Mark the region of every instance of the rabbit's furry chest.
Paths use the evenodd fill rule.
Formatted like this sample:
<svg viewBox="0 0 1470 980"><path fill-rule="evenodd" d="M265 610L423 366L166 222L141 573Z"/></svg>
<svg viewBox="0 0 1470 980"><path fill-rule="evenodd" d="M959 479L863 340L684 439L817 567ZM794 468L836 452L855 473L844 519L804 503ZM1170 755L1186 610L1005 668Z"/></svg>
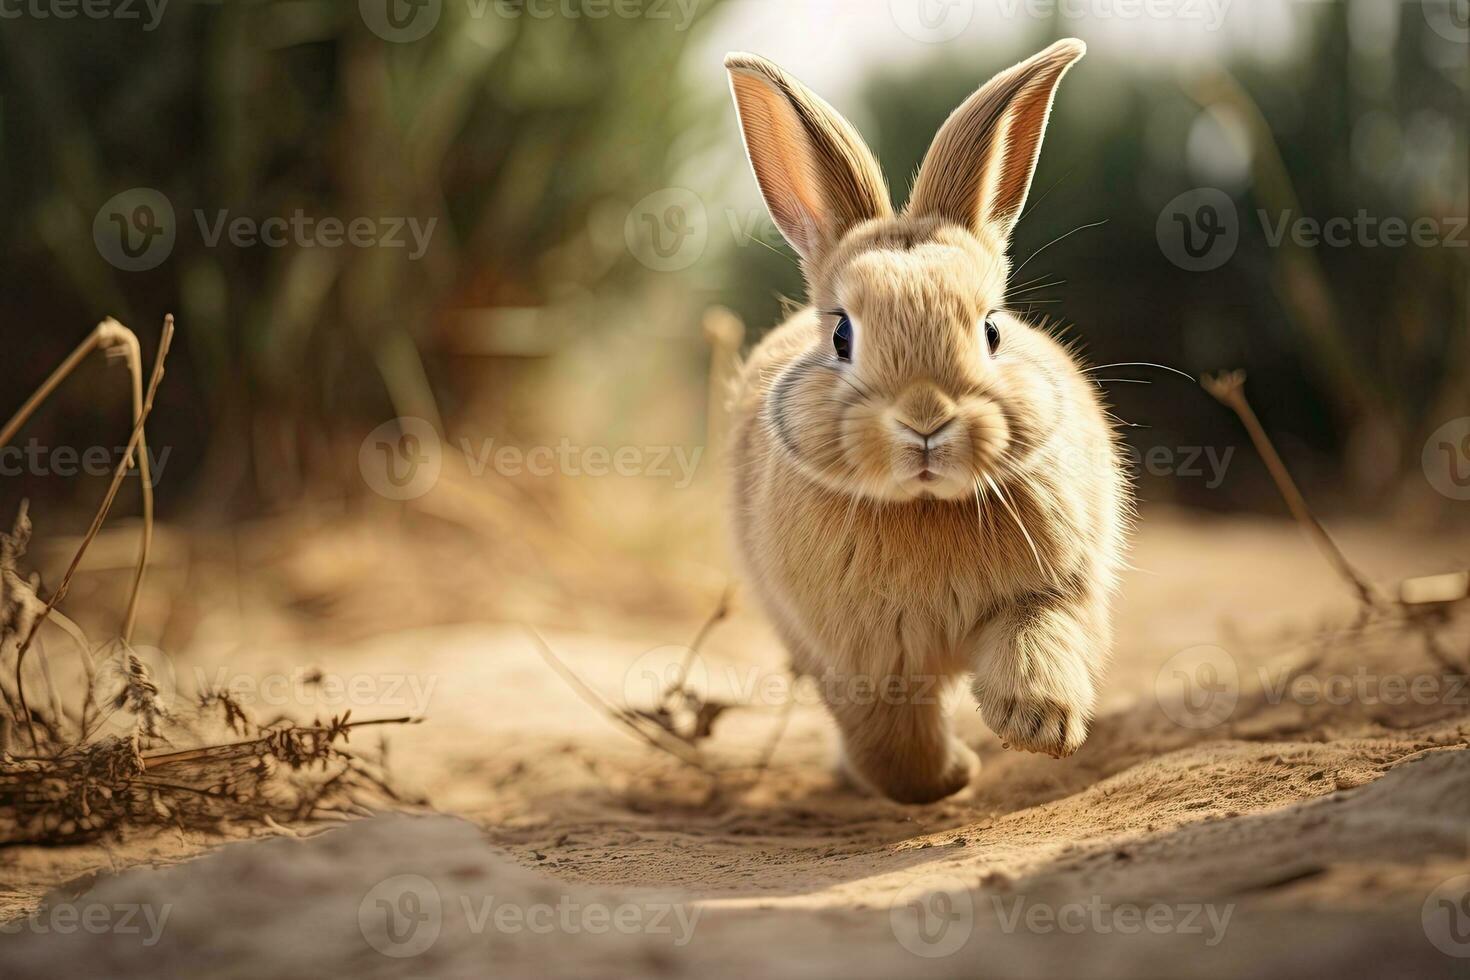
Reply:
<svg viewBox="0 0 1470 980"><path fill-rule="evenodd" d="M1028 544L999 500L883 502L858 500L808 485L805 476L791 468L771 467L742 490L742 558L763 601L797 651L821 651L821 664L797 664L806 671L834 665L869 673L920 671L947 673L962 671L965 641L999 611L1035 590L1062 587L1082 560L1075 543L1058 539L1044 529L1059 526L1054 514L1043 520L1034 512L1045 503L1028 497L1020 498L1038 528ZM1056 577L1044 575L1034 544L1046 565L1057 570Z"/></svg>

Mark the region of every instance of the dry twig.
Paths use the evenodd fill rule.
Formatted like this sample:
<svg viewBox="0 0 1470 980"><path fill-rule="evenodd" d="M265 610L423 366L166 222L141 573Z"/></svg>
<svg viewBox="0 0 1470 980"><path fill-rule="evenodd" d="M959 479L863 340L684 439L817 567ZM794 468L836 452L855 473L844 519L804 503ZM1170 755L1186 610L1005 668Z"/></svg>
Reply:
<svg viewBox="0 0 1470 980"><path fill-rule="evenodd" d="M650 727L634 720L637 716L616 707L584 681L559 658L538 631L528 626L527 630L544 661L590 706L599 711L652 747L667 753L684 763L707 773L711 772L697 748L675 737L660 727Z"/></svg>
<svg viewBox="0 0 1470 980"><path fill-rule="evenodd" d="M1334 568L1354 590L1366 610L1380 608L1384 600L1376 588L1350 563L1320 522L1311 511L1296 484L1247 400L1243 390L1245 375L1243 371L1237 370L1202 379L1202 385L1212 396L1236 413L1244 425L1286 504L1294 517L1313 537Z"/></svg>
<svg viewBox="0 0 1470 980"><path fill-rule="evenodd" d="M134 332L110 317L100 322L94 329L51 374L0 430L0 446L8 444L40 406L78 366L91 353L100 350L109 356L122 356L129 369L134 426L141 425L144 416L141 347ZM143 532L129 601L122 631L122 637L130 642L135 624L137 606L152 541L154 500L151 466L146 434L140 434L138 441L137 463L140 475L143 513ZM172 332L173 317L165 317L165 332Z"/></svg>
<svg viewBox="0 0 1470 980"><path fill-rule="evenodd" d="M229 695L203 696L199 706L222 705L224 723L241 741L149 754L144 747L194 729L178 717L145 663L129 646L152 534L152 495L144 428L159 389L174 328L172 317L167 318L146 393L141 386L136 337L115 321L106 321L56 370L0 432L0 444L11 438L87 354L97 349L127 354L134 373L134 426L106 494L60 582L47 602L39 599L39 575L22 576L19 564L32 535L28 509L23 501L11 533L0 533L0 659L16 652L14 698L0 680L0 822L0 844L23 842L54 844L86 839L128 823L166 823L180 828L209 826L233 818L252 818L261 822L308 819L318 813L366 813L365 801L404 802L387 782L386 760L371 766L344 747L354 727L417 722L407 717L354 722L348 714L303 726L285 718L265 727L256 725ZM104 523L128 471L136 465L144 480L144 537L118 644L123 655L117 690L103 693L107 714L97 711L98 672L87 636L59 610L83 558ZM86 675L86 691L80 714L68 712L58 692L39 630L48 620L60 626L77 643ZM26 652L36 644L48 702L33 709L27 703L23 670ZM118 711L135 717L128 734L92 740L93 728ZM12 733L23 718L34 756L12 756Z"/></svg>
<svg viewBox="0 0 1470 980"><path fill-rule="evenodd" d="M156 394L164 373L164 366L174 331L174 318L170 315L165 318L163 332L145 397L122 459L116 468L110 486L59 585L31 627L17 654L16 680L22 713L35 748L36 742L22 684L21 669L26 655L39 629L64 597L85 553L103 525L124 479L132 465L135 453L144 437L144 428L147 417L151 412ZM141 575L135 577L135 584L141 584Z"/></svg>

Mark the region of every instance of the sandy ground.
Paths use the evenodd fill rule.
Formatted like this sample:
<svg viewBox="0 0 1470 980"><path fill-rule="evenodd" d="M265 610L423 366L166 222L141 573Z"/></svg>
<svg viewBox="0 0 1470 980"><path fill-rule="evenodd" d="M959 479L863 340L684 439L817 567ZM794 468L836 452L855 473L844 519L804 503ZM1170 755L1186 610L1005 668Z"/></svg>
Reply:
<svg viewBox="0 0 1470 980"><path fill-rule="evenodd" d="M691 676L715 696L751 706L722 716L706 749L712 765L732 770L715 778L653 753L591 710L547 668L520 626L465 623L373 635L349 642L268 642L247 654L199 645L178 671L269 673L310 662L351 688L314 706L367 717L423 710L429 722L392 733L391 757L402 781L426 793L438 812L382 816L310 836L229 842L176 832L137 834L109 846L0 850L0 952L4 976L520 976L1294 976L1470 976L1470 686L1470 625L1462 618L1438 629L1441 663L1418 634L1387 628L1349 629L1353 600L1295 528L1282 522L1148 514L1119 606L1120 639L1101 714L1084 749L1065 761L1004 751L961 697L955 717L984 768L966 797L923 807L904 807L840 790L830 772L833 730L806 690L785 685L781 653L755 611L741 607L702 648ZM614 700L644 706L699 624L699 615L637 617L590 614L575 632L537 623L556 652L592 686ZM1470 566L1470 540L1343 527L1341 543L1376 581ZM749 770L780 727L787 698L796 700L768 771Z"/></svg>

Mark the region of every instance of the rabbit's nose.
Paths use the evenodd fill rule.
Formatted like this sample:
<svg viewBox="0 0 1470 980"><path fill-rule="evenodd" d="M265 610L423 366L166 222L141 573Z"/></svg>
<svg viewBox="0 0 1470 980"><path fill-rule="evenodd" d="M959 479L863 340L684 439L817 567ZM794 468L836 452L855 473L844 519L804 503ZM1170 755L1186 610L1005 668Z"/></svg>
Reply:
<svg viewBox="0 0 1470 980"><path fill-rule="evenodd" d="M955 403L937 389L928 384L909 389L896 403L891 417L898 427L900 436L926 446L940 439L957 415Z"/></svg>
<svg viewBox="0 0 1470 980"><path fill-rule="evenodd" d="M895 418L895 421L902 431L903 435L927 446L931 440L938 440L954 420L954 415L936 424L930 421L927 428L920 424L911 423L902 418Z"/></svg>

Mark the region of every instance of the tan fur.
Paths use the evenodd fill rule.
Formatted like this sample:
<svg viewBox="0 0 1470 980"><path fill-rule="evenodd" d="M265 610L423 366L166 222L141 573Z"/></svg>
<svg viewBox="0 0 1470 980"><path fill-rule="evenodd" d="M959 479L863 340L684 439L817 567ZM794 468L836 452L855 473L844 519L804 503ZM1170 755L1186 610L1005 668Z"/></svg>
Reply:
<svg viewBox="0 0 1470 980"><path fill-rule="evenodd" d="M933 801L965 787L974 771L974 754L951 735L941 696L951 680L969 673L983 718L1010 746L1061 756L1081 745L1110 643L1109 599L1121 560L1131 500L1097 390L1056 340L1005 312L1006 240L1025 199L1055 85L1084 49L1079 41L1063 41L988 82L946 122L922 166L908 211L894 217L871 154L842 117L775 66L748 54L727 58L747 148L772 215L801 254L811 302L760 342L745 367L736 398L733 443L734 530L744 569L800 671L816 676L843 736L845 769L859 784L903 801ZM838 309L850 315L855 335L852 363L836 358L831 339ZM987 315L1000 327L1001 345L992 356L984 336Z"/></svg>

